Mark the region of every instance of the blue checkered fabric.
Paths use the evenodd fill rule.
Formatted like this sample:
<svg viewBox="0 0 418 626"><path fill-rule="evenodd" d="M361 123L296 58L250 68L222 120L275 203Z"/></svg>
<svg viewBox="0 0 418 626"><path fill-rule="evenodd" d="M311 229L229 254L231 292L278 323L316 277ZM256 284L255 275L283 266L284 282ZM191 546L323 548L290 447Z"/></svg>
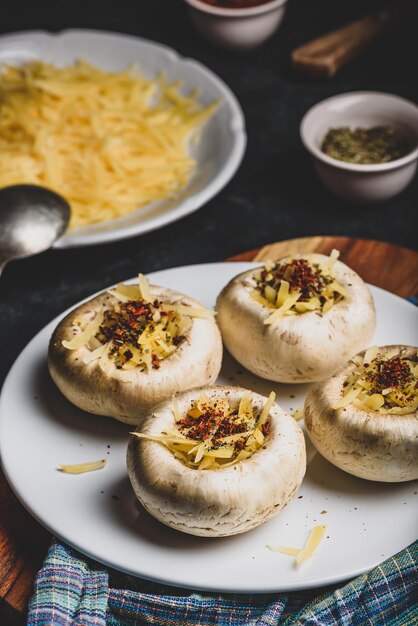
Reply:
<svg viewBox="0 0 418 626"><path fill-rule="evenodd" d="M418 541L375 568L342 586L301 592L264 595L247 595L200 593L172 588L117 573L87 559L71 548L54 541L50 548L42 568L37 576L29 608L28 625L77 626L271 626L411 626L418 623L418 592L417 579Z"/></svg>

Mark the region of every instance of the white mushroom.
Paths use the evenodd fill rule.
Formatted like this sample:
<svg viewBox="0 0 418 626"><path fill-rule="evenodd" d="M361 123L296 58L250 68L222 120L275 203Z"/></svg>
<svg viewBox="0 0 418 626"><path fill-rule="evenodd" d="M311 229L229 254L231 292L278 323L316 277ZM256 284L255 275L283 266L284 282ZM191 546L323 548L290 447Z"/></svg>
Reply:
<svg viewBox="0 0 418 626"><path fill-rule="evenodd" d="M418 365L417 348L402 346L385 346L378 348L372 348L358 355L331 377L315 385L306 398L304 410L305 423L310 438L317 449L326 459L344 471L362 478L385 482L401 482L418 478L418 411L417 385Z"/></svg>
<svg viewBox="0 0 418 626"><path fill-rule="evenodd" d="M318 254L307 254L288 257L276 262L267 262L266 267L247 271L233 278L220 294L217 301L218 322L225 346L238 362L252 372L265 379L281 382L296 383L317 381L331 374L354 354L369 344L375 328L375 308L369 289L358 275L334 256L328 257ZM300 261L307 263L324 288L304 298L302 291L292 287L292 280L304 286L304 272L290 276L287 280L279 279L284 267L293 267ZM271 281L261 280L265 275ZM335 288L335 299L332 294Z"/></svg>
<svg viewBox="0 0 418 626"><path fill-rule="evenodd" d="M48 362L50 374L60 390L73 404L89 412L113 417L120 421L136 425L154 404L171 397L173 393L200 385L214 383L220 369L222 358L222 344L219 330L215 322L213 313L191 298L173 290L147 284L142 277L142 289L132 285L119 285L116 289L101 294L73 310L59 323L52 336L49 347ZM123 310L125 318L129 320L129 316L123 308L126 303L133 302L139 304L144 301L149 305L148 317L152 317L151 325L138 323L131 336L122 333L123 341L108 329L107 336L103 335L107 315ZM171 335L167 335L164 326L168 314L174 321L170 323ZM140 316L133 311L134 325Z"/></svg>
<svg viewBox="0 0 418 626"><path fill-rule="evenodd" d="M235 415L239 411L241 400L250 398L257 418L266 407L263 419L268 418L269 431L260 445L247 459L232 461L219 459L219 469L198 469L188 466L181 454L173 453L176 444L167 444L132 435L128 444L127 463L130 479L136 496L148 512L163 523L186 533L203 536L224 536L242 533L263 523L279 512L295 494L301 483L306 469L306 458L304 437L302 431L293 418L274 402L273 393L267 406L265 397L242 388L225 386L201 388L184 392L175 398L176 406L169 400L160 404L148 414L138 432L158 438L162 432L171 433L179 421L204 393L211 405L226 400L235 410Z"/></svg>

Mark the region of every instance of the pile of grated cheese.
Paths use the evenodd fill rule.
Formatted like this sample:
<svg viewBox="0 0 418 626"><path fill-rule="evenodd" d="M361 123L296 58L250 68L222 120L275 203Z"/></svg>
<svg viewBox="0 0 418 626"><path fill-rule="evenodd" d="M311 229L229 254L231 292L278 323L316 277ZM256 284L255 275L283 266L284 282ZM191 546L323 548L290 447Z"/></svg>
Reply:
<svg viewBox="0 0 418 626"><path fill-rule="evenodd" d="M174 353L179 345L184 341L191 326L193 317L212 319L214 314L207 309L160 301L152 297L147 279L140 273L137 286L121 284L108 292L109 298L97 312L88 312L82 316L74 319L72 329L75 336L70 340L63 340L62 345L69 350L77 350L85 346L88 350L83 360L86 365L96 360L102 370L106 371L115 366L119 369L133 369L139 367L143 372L158 368L160 362Z"/></svg>
<svg viewBox="0 0 418 626"><path fill-rule="evenodd" d="M55 190L68 200L72 209L70 227L74 228L122 217L149 203L173 196L186 186L195 168L195 162L188 152L188 139L197 140L200 127L216 109L216 104L201 108L196 99L196 93L181 95L181 82L169 83L162 77L147 79L132 68L119 72L106 72L82 60L73 65L59 68L40 61L32 61L20 66L3 65L0 69L0 187L21 183L39 184Z"/></svg>
<svg viewBox="0 0 418 626"><path fill-rule="evenodd" d="M268 261L262 269L255 272L253 276L255 287L251 294L251 298L274 311L263 321L267 325L271 325L284 316L298 315L318 310L322 314L327 313L332 307L343 299L350 297L348 290L336 280L334 266L339 254L338 250L333 250L328 260L323 263L310 263L307 259L288 257L285 262Z"/></svg>
<svg viewBox="0 0 418 626"><path fill-rule="evenodd" d="M271 392L270 396L261 411L254 406L249 393L244 393L238 405L232 405L227 397L212 400L202 393L198 400L192 402L185 416L181 413L175 395L172 402L172 410L176 424L175 428L157 435L137 432L130 433L139 438L158 442L164 445L182 462L188 467L199 470L216 470L229 467L247 459L264 445L270 430L269 414L275 400L275 393Z"/></svg>
<svg viewBox="0 0 418 626"><path fill-rule="evenodd" d="M342 398L333 405L333 409L342 409L350 404L364 411L400 415L410 413L418 409L418 361L405 356L395 348L383 354L378 347L374 346L367 350L364 356L358 355L352 358L353 370L344 383Z"/></svg>

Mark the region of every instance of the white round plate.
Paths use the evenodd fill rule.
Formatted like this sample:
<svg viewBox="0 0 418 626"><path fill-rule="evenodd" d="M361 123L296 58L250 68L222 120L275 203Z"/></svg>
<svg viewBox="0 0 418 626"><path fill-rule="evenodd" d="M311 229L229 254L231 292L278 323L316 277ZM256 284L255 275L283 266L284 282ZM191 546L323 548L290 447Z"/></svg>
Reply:
<svg viewBox="0 0 418 626"><path fill-rule="evenodd" d="M203 127L199 142L188 147L197 164L195 172L188 184L176 197L150 204L122 218L73 230L56 242L55 247L70 247L101 243L122 239L160 228L198 209L220 191L234 175L244 155L246 143L245 123L241 107L229 87L211 71L197 61L181 57L177 52L163 45L128 35L87 30L70 30L55 34L38 31L30 31L0 37L0 63L20 64L36 58L59 65L70 64L81 58L109 71L121 71L134 63L145 76L152 78L162 73L171 81L180 80L186 93L197 88L199 101L203 106L219 100L219 107Z"/></svg>
<svg viewBox="0 0 418 626"><path fill-rule="evenodd" d="M275 592L308 588L334 583L357 575L396 553L415 540L418 524L417 483L384 484L358 479L335 468L308 446L308 472L297 495L277 517L248 533L228 538L199 538L170 529L150 517L136 501L127 476L125 456L129 427L110 419L84 413L65 400L49 378L46 362L48 340L58 320L54 320L31 341L16 361L5 383L0 404L0 451L5 474L16 494L31 513L54 534L87 555L107 565L144 578L189 588L230 592ZM255 265L247 263L222 263L182 267L150 274L151 281L189 294L208 306L213 306L218 292L232 276ZM371 287L378 313L378 324L374 340L376 344L396 343L417 344L417 311L413 305L383 290ZM256 378L226 356L219 382L247 387L266 395L275 388L278 402L289 410L301 407L309 385L278 385ZM269 550L267 544L303 547L312 527L318 524L327 524L326 536L314 557L297 568L292 557ZM60 464L95 460L107 457L108 463L104 469L81 475L67 475L56 470Z"/></svg>

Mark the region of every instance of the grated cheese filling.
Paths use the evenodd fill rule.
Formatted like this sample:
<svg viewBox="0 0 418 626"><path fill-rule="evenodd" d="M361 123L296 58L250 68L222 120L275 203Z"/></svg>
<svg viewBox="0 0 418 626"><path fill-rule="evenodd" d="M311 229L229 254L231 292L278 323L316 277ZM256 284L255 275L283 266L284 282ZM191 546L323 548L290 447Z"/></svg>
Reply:
<svg viewBox="0 0 418 626"><path fill-rule="evenodd" d="M193 402L185 415L180 412L176 398L174 395L172 409L176 425L173 430L156 435L135 432L131 433L137 437L162 443L183 463L188 467L199 470L215 470L228 467L247 459L265 444L270 432L270 412L275 400L275 393L271 392L270 396L261 411L253 404L250 393L245 393L238 404L232 405L227 397L211 401L203 394L198 400Z"/></svg>
<svg viewBox="0 0 418 626"><path fill-rule="evenodd" d="M198 104L196 91L185 95L180 82L169 82L161 76L149 80L132 67L120 72L107 72L82 60L62 68L40 61L30 61L20 66L1 64L0 72L0 187L21 183L44 185L66 197L72 207L70 229L122 217L152 202L175 196L188 184L197 166L188 149L189 140L198 140L200 129L216 108L216 103L203 107Z"/></svg>
<svg viewBox="0 0 418 626"><path fill-rule="evenodd" d="M367 350L364 356L355 356L352 360L353 370L344 382L342 398L333 405L334 409L344 408L350 404L364 411L400 415L415 411L418 407L418 369L417 358L411 358L404 356L398 350L382 353L378 347L372 347Z"/></svg>
<svg viewBox="0 0 418 626"><path fill-rule="evenodd" d="M159 368L161 361L173 354L182 343L186 341L188 331L191 327L193 317L209 318L213 315L209 310L185 305L168 303L152 297L147 279L140 273L138 285L129 285L121 284L108 292L110 297L102 309L93 314L89 313L81 319L73 320L73 339L63 341L63 346L72 351L85 346L89 352L83 358L85 365L97 360L101 368L105 370L114 364L119 369L127 369L140 368L141 372Z"/></svg>
<svg viewBox="0 0 418 626"><path fill-rule="evenodd" d="M284 316L304 314L313 311L320 311L323 315L342 299L350 297L347 289L336 280L334 269L334 265L339 255L339 251L333 250L328 260L323 263L310 263L307 259L290 257L285 263L270 261L266 263L263 269L259 270L254 274L255 287L250 297L266 307L272 309L272 314L264 321L267 325L272 324Z"/></svg>

